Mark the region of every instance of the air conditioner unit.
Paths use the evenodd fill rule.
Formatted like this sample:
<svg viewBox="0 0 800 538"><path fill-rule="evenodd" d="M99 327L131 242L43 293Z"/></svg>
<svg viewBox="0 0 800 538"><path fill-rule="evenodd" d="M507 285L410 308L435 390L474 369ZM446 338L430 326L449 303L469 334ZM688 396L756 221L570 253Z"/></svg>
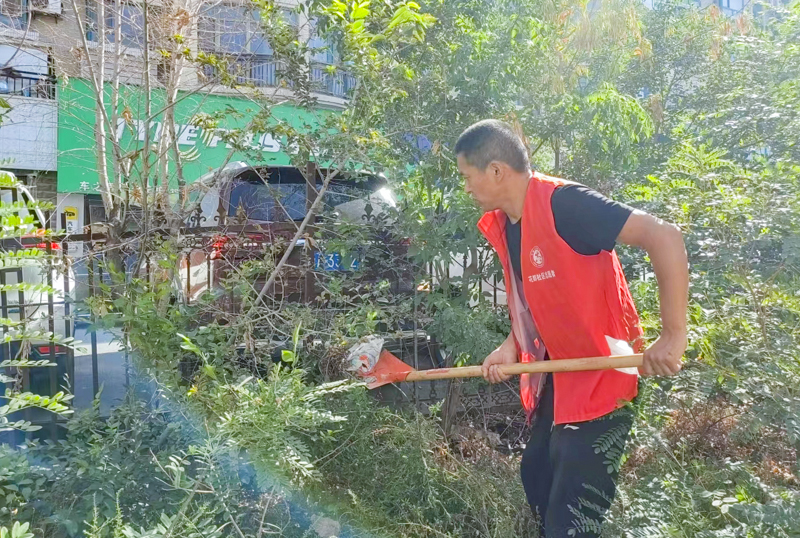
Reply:
<svg viewBox="0 0 800 538"><path fill-rule="evenodd" d="M42 13L61 15L62 11L62 7L61 0L31 0L31 7L32 11Z"/></svg>

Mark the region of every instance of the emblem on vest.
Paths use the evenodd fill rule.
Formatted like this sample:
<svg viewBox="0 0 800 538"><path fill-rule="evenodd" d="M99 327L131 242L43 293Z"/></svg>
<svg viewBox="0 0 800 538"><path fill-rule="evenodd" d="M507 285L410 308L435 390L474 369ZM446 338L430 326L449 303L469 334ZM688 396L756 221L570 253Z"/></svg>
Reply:
<svg viewBox="0 0 800 538"><path fill-rule="evenodd" d="M536 268L542 268L544 264L544 257L540 248L537 246L531 250L530 255L531 261Z"/></svg>

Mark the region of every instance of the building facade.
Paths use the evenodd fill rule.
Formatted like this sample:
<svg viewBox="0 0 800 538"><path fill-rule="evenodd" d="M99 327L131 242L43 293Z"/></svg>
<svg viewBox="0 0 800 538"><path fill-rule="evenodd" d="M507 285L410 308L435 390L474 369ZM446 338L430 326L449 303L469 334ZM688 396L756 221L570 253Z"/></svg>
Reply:
<svg viewBox="0 0 800 538"><path fill-rule="evenodd" d="M11 105L0 124L0 167L10 170L31 187L36 198L57 203L58 209L53 218L55 227L64 227L67 208L72 229L89 223L91 207L100 205L95 136L96 114L93 82L103 70L108 102L113 88L117 86L121 103L116 113L119 142L132 148L141 143L148 128L153 141L165 126L156 113L145 126L144 78L149 74L151 113L168 91L177 91L179 105L174 106L177 146L185 160L184 175L188 183L226 161L229 147L213 132L190 124L197 114L210 116L228 111L227 128L239 128L258 111L261 96L284 102L272 111L276 118L291 125L314 125L316 113L290 105L292 93L280 79L280 67L262 30L260 15L251 2L240 0L217 1L184 0L180 11L186 19L175 21L174 2L169 24L160 18L160 0L149 1L150 24L149 70L145 71L144 15L141 1L89 0L0 0L0 96ZM337 62L336 53L315 33L314 24L297 8L297 0L280 1L282 19L299 40L309 44L310 77L320 116L344 108L349 92L355 87L355 79L342 69L331 69ZM252 132L252 153L233 156L233 160L261 160L252 164L289 164L286 145L264 132ZM213 55L217 60L212 64L184 62L179 69L160 52L157 39L169 40L176 27L193 58ZM231 77L235 77L236 87L231 87ZM219 83L227 76L227 84Z"/></svg>
<svg viewBox="0 0 800 538"><path fill-rule="evenodd" d="M55 81L51 59L54 42L45 27L55 23L61 15L61 5L59 1L50 2L40 1L30 4L25 0L0 0L0 97L4 98L11 107L2 117L0 128L0 167L11 170L28 185L36 196L52 201L56 201L57 139L57 106Z"/></svg>

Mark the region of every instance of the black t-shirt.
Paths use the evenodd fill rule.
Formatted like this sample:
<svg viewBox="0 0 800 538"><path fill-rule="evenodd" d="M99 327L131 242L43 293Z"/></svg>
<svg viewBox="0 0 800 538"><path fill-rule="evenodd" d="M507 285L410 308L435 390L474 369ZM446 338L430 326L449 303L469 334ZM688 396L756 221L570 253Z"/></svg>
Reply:
<svg viewBox="0 0 800 538"><path fill-rule="evenodd" d="M615 246L617 237L634 209L626 205L609 199L596 191L578 184L570 184L556 188L551 199L551 207L557 232L560 236L575 252L586 255L599 254L602 250L611 251ZM507 220L506 233L510 260L517 275L522 276L520 259L521 231L520 221L514 224Z"/></svg>

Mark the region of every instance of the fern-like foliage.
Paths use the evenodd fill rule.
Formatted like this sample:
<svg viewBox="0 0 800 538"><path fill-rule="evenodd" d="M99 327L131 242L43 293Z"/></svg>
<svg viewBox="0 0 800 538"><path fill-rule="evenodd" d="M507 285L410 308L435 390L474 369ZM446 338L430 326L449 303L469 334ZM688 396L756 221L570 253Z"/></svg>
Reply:
<svg viewBox="0 0 800 538"><path fill-rule="evenodd" d="M572 528L568 532L569 536L574 536L580 533L591 533L599 535L603 526L603 519L609 507L613 501L612 495L588 483L581 484L587 491L592 493L605 502L603 506L595 502L590 500L585 496L581 496L578 500L578 507L569 505L568 508L575 518L572 522Z"/></svg>
<svg viewBox="0 0 800 538"><path fill-rule="evenodd" d="M272 369L267 379L249 378L235 385L221 385L210 383L193 397L202 399L220 413L220 434L236 441L237 445L248 453L253 460L261 462L260 472L264 474L264 480L287 484L301 484L319 479L310 445L333 433L337 423L344 421L345 417L332 413L328 407L331 397L359 388L363 385L352 381L336 381L317 386L305 384L303 370L277 366Z"/></svg>
<svg viewBox="0 0 800 538"><path fill-rule="evenodd" d="M32 201L20 201L3 204L0 208L0 217L7 217L13 215L18 215L20 211L25 209L30 210L34 210L38 209L44 211L52 211L56 206L50 202L43 202L30 200Z"/></svg>
<svg viewBox="0 0 800 538"><path fill-rule="evenodd" d="M55 296L62 296L61 292L52 287L45 284L22 282L20 283L6 284L0 285L0 292L17 292L21 291L42 294L52 294Z"/></svg>
<svg viewBox="0 0 800 538"><path fill-rule="evenodd" d="M606 465L607 471L610 474L618 472L621 464L629 429L628 424L620 424L604 433L592 444L596 455L601 453L605 455L604 465Z"/></svg>
<svg viewBox="0 0 800 538"><path fill-rule="evenodd" d="M16 320L0 317L0 326L4 327L4 333L0 343L20 342L20 350L15 357L5 357L0 364L0 382L10 386L0 398L6 402L0 409L0 431L19 430L30 432L41 428L22 418L12 419L12 415L19 417L20 412L35 407L60 415L65 416L72 412L67 404L73 396L59 392L51 396L42 396L24 391L22 370L27 368L56 366L48 360L30 360L28 354L32 341L45 341L70 346L73 342L72 338L66 339L49 332L26 326L26 320ZM11 203L0 202L0 239L18 239L32 234L45 239L50 234L49 230L38 229L33 209L51 209L53 205L31 201ZM17 250L0 250L0 270L19 269L26 267L40 267L48 272L53 267L53 255L36 248L25 248ZM1 285L0 290L4 294L11 291L56 294L56 290L41 283L21 282ZM20 184L14 175L5 171L0 171L0 189L18 189Z"/></svg>

